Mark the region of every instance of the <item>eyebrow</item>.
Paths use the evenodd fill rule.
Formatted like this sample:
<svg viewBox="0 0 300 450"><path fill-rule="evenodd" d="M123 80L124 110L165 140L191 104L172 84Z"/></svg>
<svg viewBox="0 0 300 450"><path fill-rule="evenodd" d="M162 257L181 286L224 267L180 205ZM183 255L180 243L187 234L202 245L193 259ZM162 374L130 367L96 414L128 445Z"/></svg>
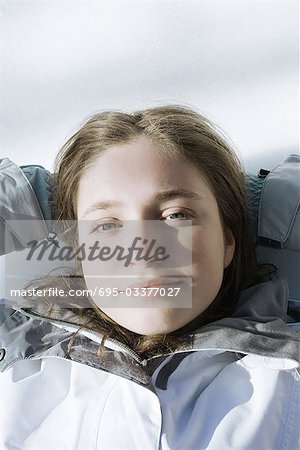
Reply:
<svg viewBox="0 0 300 450"><path fill-rule="evenodd" d="M155 199L162 201L172 200L180 197L184 198L201 200L204 198L198 194L195 193L195 192L183 189L179 188L181 189L172 189L160 191L154 196L154 200Z"/></svg>
<svg viewBox="0 0 300 450"><path fill-rule="evenodd" d="M195 192L179 188L181 189L170 189L157 192L152 199L163 202L164 201L168 201L173 200L177 198L184 198L198 200L203 200L203 197L195 193ZM112 208L121 206L123 204L119 201L113 200L103 200L105 201L100 201L93 204L87 208L84 212L82 216L83 217L92 212L96 210L107 210Z"/></svg>

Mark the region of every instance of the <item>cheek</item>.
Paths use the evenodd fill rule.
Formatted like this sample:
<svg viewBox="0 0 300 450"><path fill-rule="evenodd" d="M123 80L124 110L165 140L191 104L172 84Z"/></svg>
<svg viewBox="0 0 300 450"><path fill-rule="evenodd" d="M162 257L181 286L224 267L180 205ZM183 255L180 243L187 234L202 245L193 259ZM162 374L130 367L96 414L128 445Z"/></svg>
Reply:
<svg viewBox="0 0 300 450"><path fill-rule="evenodd" d="M192 254L193 276L195 277L203 275L213 278L215 277L219 278L220 275L223 275L224 267L224 244L223 235L219 233L211 233L200 232L193 234L193 247Z"/></svg>
<svg viewBox="0 0 300 450"><path fill-rule="evenodd" d="M211 303L214 300L218 293L222 284L224 269L224 251L222 251L222 241L217 243L207 239L196 239L193 252L192 278L193 276L193 302L194 308L197 314L203 312Z"/></svg>

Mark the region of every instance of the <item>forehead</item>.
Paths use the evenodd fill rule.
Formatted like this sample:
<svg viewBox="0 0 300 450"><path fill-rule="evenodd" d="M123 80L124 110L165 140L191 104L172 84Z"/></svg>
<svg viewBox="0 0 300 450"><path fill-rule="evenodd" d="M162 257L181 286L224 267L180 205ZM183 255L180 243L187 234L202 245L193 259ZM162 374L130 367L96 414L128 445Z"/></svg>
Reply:
<svg viewBox="0 0 300 450"><path fill-rule="evenodd" d="M167 189L188 189L196 192L200 190L205 195L211 194L208 184L198 168L187 162L179 155L167 156L165 152L149 138L145 136L140 136L128 143L110 147L97 157L81 178L79 185L78 200L78 208L81 209L81 205L108 198L135 198L151 196L158 190Z"/></svg>

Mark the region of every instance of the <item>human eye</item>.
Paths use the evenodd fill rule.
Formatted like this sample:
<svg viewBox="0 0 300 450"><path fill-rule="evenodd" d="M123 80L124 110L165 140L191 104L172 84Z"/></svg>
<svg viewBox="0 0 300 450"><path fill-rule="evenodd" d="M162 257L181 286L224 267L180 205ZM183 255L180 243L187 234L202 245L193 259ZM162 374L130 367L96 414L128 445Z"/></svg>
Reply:
<svg viewBox="0 0 300 450"><path fill-rule="evenodd" d="M186 219L187 220L191 220L192 218L192 213L186 210L176 210L178 211L173 211L168 214L164 214L162 219L174 221L175 220L182 220Z"/></svg>
<svg viewBox="0 0 300 450"><path fill-rule="evenodd" d="M115 230L118 228L122 227L122 226L121 222L117 221L112 221L108 220L110 221L104 221L95 223L91 228L91 229L90 233L94 233L99 232L99 233L106 232L110 232Z"/></svg>

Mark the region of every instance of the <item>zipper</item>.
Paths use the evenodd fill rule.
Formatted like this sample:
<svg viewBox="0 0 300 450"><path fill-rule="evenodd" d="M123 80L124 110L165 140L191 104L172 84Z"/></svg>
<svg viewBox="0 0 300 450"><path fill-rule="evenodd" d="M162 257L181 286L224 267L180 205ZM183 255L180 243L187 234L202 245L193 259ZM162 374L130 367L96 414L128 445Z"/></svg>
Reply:
<svg viewBox="0 0 300 450"><path fill-rule="evenodd" d="M134 361L135 360L144 367L147 365L147 359L143 359L139 357L136 353L124 344L116 340L111 338L107 338L106 341L107 342L115 343L116 344L120 347L122 348L133 357Z"/></svg>
<svg viewBox="0 0 300 450"><path fill-rule="evenodd" d="M127 346L124 344L112 338L106 338L105 342L110 343L116 345L131 355L134 360L144 367L147 365L147 360L145 359L140 358L138 354L137 354ZM43 319L47 318L37 313L32 314L22 309L20 309L16 310L27 316L34 319L38 317ZM81 326L81 330L85 331L89 334L98 338L101 338L101 334L87 328ZM66 325L66 322L62 320L57 319L53 320L50 319L51 323L56 324L62 324ZM68 329L73 328L75 332L76 330L76 326L72 324L68 324Z"/></svg>

